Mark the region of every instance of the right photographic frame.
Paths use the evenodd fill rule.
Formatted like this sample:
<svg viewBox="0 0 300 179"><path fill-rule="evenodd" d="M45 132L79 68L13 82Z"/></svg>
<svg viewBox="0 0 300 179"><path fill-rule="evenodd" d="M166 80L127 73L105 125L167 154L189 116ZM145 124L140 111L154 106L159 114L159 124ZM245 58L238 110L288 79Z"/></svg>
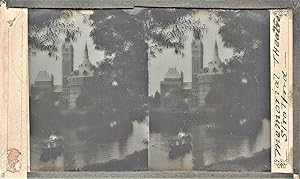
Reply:
<svg viewBox="0 0 300 179"><path fill-rule="evenodd" d="M172 47L164 46L158 48L155 43L150 50L154 49L157 53L149 53L148 76L149 102L150 106L149 155L148 160L149 170L177 170L218 171L271 171L271 128L270 93L270 10L189 10L189 14L178 18L178 23L168 27L164 32L158 35L169 37L177 44ZM168 13L169 9L161 9L161 16ZM182 32L177 34L177 30L186 29Z"/></svg>

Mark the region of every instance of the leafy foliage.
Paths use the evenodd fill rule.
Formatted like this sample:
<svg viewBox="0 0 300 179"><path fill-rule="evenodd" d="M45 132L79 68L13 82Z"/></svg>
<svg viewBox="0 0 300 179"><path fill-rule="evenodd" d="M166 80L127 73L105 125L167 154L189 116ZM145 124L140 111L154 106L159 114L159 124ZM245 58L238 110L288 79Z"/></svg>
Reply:
<svg viewBox="0 0 300 179"><path fill-rule="evenodd" d="M39 135L41 134L45 137L49 135L51 131L56 131L58 130L58 126L61 126L61 117L59 111L59 109L55 106L56 98L53 94L46 93L42 95L37 99L30 98L30 116L31 134L35 135Z"/></svg>
<svg viewBox="0 0 300 179"><path fill-rule="evenodd" d="M48 55L57 59L58 55L55 54L60 46L60 38L63 34L63 36L70 36L68 37L75 41L77 36L80 35L80 31L78 27L75 27L74 22L71 22L68 18L73 15L73 11L64 10L44 9L30 9L29 16L29 48L31 53L36 55L36 51L44 51L48 52Z"/></svg>
<svg viewBox="0 0 300 179"><path fill-rule="evenodd" d="M201 31L205 26L201 24L200 19L195 18L192 16L196 11L188 9L163 9L155 8L153 9L143 9L137 14L133 15L122 10L103 10L95 11L93 15L90 17L91 23L94 27L94 29L91 33L97 48L104 50L107 54L118 53L130 50L132 45L140 41L147 42L149 45L150 54L154 54L155 50L161 51L161 47L173 47L178 52L183 49L186 38L184 32L189 29L196 31Z"/></svg>
<svg viewBox="0 0 300 179"><path fill-rule="evenodd" d="M91 83L86 84L87 91L82 93L82 95L94 94L92 101L105 113L111 111L111 109L116 109L116 111L121 111L132 114L131 118L135 119L144 104L147 103L148 93L148 55L155 56L155 53L162 51L162 47L174 48L175 52L183 55L184 43L186 39L185 35L185 31L192 30L199 33L204 27L197 18L193 18L194 10L186 9L138 9L137 13L132 10L132 12L125 10L102 10L94 11L94 14L90 16L90 23L94 28L90 34L94 41L96 48L105 51L106 59L99 64L96 68L94 78ZM118 85L113 87L114 80ZM82 103L83 101L78 100L78 103ZM96 89L97 91L91 92Z"/></svg>
<svg viewBox="0 0 300 179"><path fill-rule="evenodd" d="M224 107L222 113L224 114L226 123L235 119L238 121L243 118L245 118L249 121L255 122L263 118L269 118L269 80L269 16L269 12L260 10L254 11L228 11L224 12L220 11L216 13L216 16L212 17L213 20L217 20L221 27L219 31L226 47L234 48L235 55L224 64L224 70L225 74L216 80L206 98L206 102L211 105L221 104Z"/></svg>

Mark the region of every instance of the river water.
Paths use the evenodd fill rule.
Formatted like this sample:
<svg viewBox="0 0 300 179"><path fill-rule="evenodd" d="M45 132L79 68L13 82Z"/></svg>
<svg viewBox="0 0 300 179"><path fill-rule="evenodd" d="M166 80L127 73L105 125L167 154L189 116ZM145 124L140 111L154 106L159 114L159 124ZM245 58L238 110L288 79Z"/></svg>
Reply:
<svg viewBox="0 0 300 179"><path fill-rule="evenodd" d="M147 118L141 122L137 121L132 122L133 127L131 132L128 137L117 141L113 141L99 144L95 143L89 143L83 139L79 139L76 134L77 131L80 130L80 126L71 130L66 130L61 132L61 134L64 138L64 149L65 151L63 157L59 158L55 161L47 162L41 162L39 158L41 154L41 149L39 146L40 141L42 140L36 137L31 137L31 170L76 170L81 168L87 165L91 165L97 163L103 163L115 159L123 159L130 154L134 153L136 151L140 151L148 147L141 142L147 138L149 134L148 130L149 126L149 118Z"/></svg>
<svg viewBox="0 0 300 179"><path fill-rule="evenodd" d="M193 139L192 146L193 144L192 152L181 157L174 159L170 159L168 155L170 148L167 141L175 135L177 134L172 133L150 133L149 152L150 150L149 165L149 170L193 170L195 162L201 165L208 165L223 161L231 160L236 159L242 157L251 157L254 153L262 151L264 149L270 148L270 120L265 119L262 123L262 127L256 136L249 137L247 136L240 136L215 134L213 135L207 132L208 128L207 125L203 125L193 126L188 133L192 133Z"/></svg>

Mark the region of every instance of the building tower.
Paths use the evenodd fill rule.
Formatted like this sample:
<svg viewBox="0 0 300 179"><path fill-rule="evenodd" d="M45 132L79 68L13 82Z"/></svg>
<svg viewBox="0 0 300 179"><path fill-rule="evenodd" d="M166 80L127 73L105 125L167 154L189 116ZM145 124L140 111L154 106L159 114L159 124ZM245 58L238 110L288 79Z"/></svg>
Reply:
<svg viewBox="0 0 300 179"><path fill-rule="evenodd" d="M84 55L84 59L81 65L84 66L88 66L89 69L91 65L92 65L89 59L88 49L87 45L87 41L85 45Z"/></svg>
<svg viewBox="0 0 300 179"><path fill-rule="evenodd" d="M217 41L215 41L214 51L214 55L212 61L208 63L209 71L211 73L215 73L213 74L219 73L217 74L222 73L222 68L221 66L222 62L219 57L218 48Z"/></svg>
<svg viewBox="0 0 300 179"><path fill-rule="evenodd" d="M67 79L70 74L73 70L74 51L73 46L70 41L70 39L68 36L65 40L64 44L62 46L62 84L63 96L68 96L68 92L67 87L68 89L67 83Z"/></svg>
<svg viewBox="0 0 300 179"><path fill-rule="evenodd" d="M77 99L80 95L83 87L84 87L84 82L88 79L92 77L94 72L93 69L93 64L90 62L88 52L88 48L86 43L84 51L84 58L82 62L78 67L78 70L73 71L68 77L67 79L68 85L68 92L69 90L68 99L68 108L76 108L77 106Z"/></svg>
<svg viewBox="0 0 300 179"><path fill-rule="evenodd" d="M200 73L200 72L203 67L203 49L202 36L201 32L194 32L194 39L192 43L192 78L194 82L196 79L196 75Z"/></svg>

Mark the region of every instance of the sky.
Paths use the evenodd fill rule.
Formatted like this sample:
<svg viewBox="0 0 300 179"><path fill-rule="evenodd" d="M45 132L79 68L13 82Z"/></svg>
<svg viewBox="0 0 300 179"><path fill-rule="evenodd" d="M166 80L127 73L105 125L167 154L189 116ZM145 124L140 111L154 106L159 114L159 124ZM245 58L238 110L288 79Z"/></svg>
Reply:
<svg viewBox="0 0 300 179"><path fill-rule="evenodd" d="M150 57L148 69L149 73L148 87L149 91L149 95L153 95L159 88L160 81L162 81L169 67L176 67L179 71L182 70L184 74L184 82L191 82L191 45L193 38L193 34L190 32L186 32L187 39L186 41L184 50L185 54L183 57L181 55L175 54L174 49L163 49L162 53L157 53L155 58ZM210 20L207 10L200 10L195 16L195 18L200 18L201 22L206 25L208 30L203 34L204 62L204 68L213 57L214 42L217 41L219 49L219 56L221 60L229 59L233 54L233 50L224 47L221 36L218 33L219 25ZM76 70L83 60L85 43L87 43L90 60L95 65L97 61L100 62L104 57L104 52L95 49L92 39L89 35L92 29L92 27L88 24L83 22L84 17L78 13L69 19L74 22L74 25L80 28L81 36L73 43L74 51L74 70ZM61 58L56 59L48 56L47 52L38 52L34 55L30 54L29 58L30 66L30 83L33 83L37 75L40 70L46 70L54 76L54 85L61 85L62 81L61 74ZM59 48L57 55L61 57L61 48ZM66 38L62 36L61 39Z"/></svg>

